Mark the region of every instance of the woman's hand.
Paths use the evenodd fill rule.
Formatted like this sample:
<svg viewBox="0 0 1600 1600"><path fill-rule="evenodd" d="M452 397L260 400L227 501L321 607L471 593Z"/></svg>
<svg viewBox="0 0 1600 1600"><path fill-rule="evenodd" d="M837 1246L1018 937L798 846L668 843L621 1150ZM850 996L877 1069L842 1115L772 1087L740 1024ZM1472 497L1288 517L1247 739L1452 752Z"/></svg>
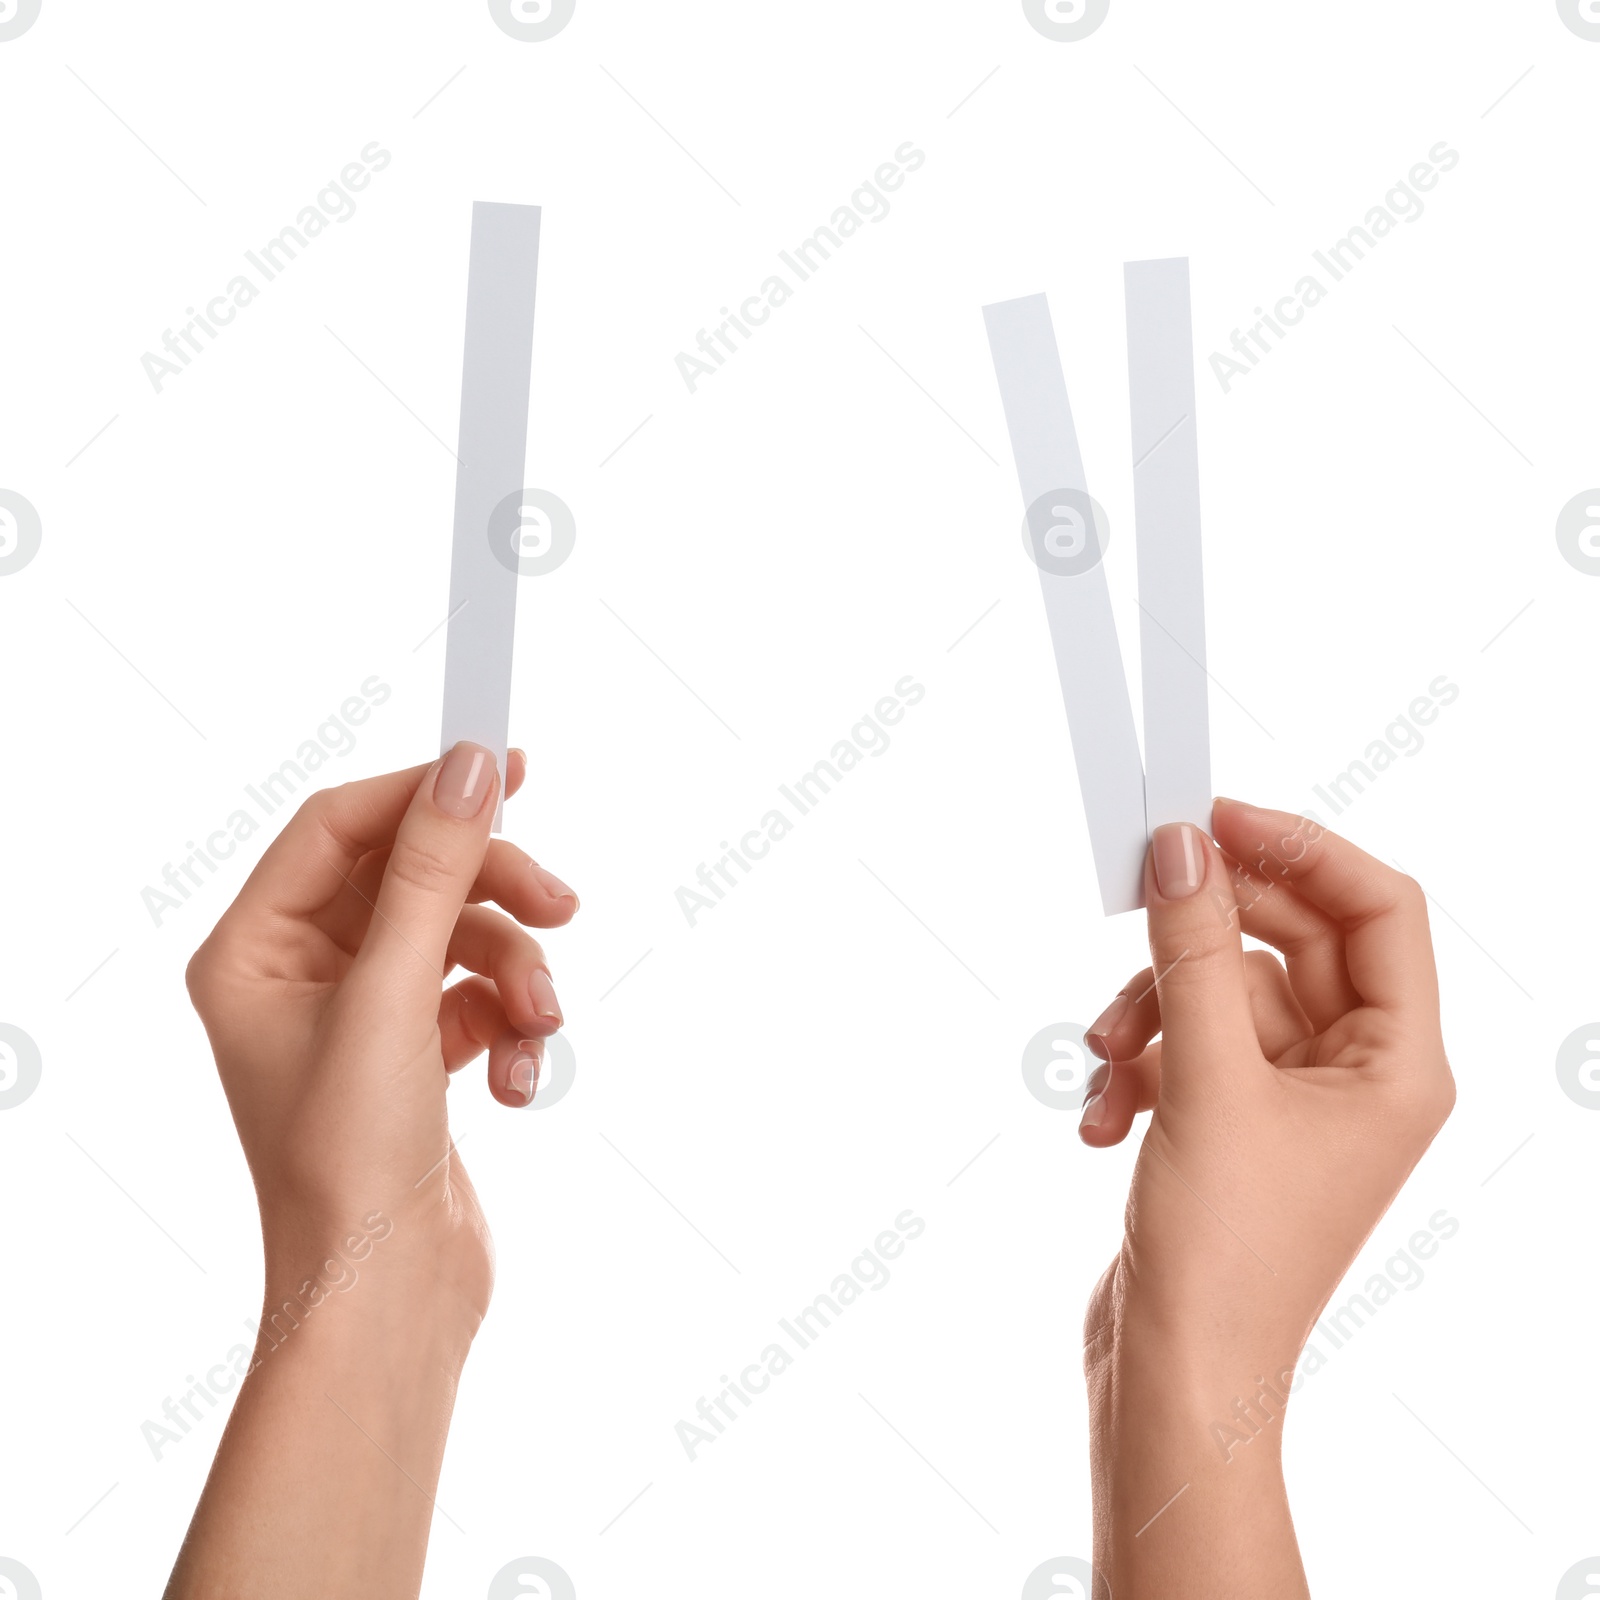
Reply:
<svg viewBox="0 0 1600 1600"><path fill-rule="evenodd" d="M1306 1592L1277 1473L1278 1423L1298 1355L1339 1280L1448 1115L1455 1093L1441 1038L1437 985L1423 894L1416 884L1305 818L1218 800L1212 822L1220 850L1189 824L1158 828L1145 874L1152 966L1130 981L1088 1032L1090 1047L1106 1062L1092 1077L1080 1137L1096 1148L1122 1141L1139 1111L1153 1111L1130 1188L1123 1247L1093 1294L1086 1323L1086 1355L1095 1425L1097 1564L1121 1600L1157 1593L1276 1597ZM1266 951L1243 952L1240 930L1284 952L1287 969ZM1243 1494L1250 1515L1223 1509Z"/></svg>
<svg viewBox="0 0 1600 1600"><path fill-rule="evenodd" d="M561 1027L561 1014L542 947L517 924L549 929L566 923L578 907L572 891L509 842L488 836L500 787L491 753L462 744L437 763L321 792L309 798L265 855L187 969L190 993L207 1031L259 1197L268 1253L293 1267L304 1246L313 1258L376 1209L394 1221L402 1251L436 1257L473 1325L488 1307L489 1239L460 1159L450 1153L445 1098L448 1076L487 1050L489 1091L505 1106L523 1108L533 1097L546 1037ZM513 754L508 792L515 793L525 773L525 758ZM443 990L446 973L457 965L475 975Z"/></svg>
<svg viewBox="0 0 1600 1600"><path fill-rule="evenodd" d="M489 1091L506 1107L526 1107L535 1093L544 1040L563 1023L542 948L521 926L560 927L578 908L573 892L508 842L489 838L500 786L491 752L463 743L435 764L314 794L272 845L188 968L189 989L207 1032L260 1200L268 1286L260 1341L168 1594L291 1593L307 1551L317 1551L320 1595L416 1592L456 1375L488 1304L492 1281L491 1242L473 1191L449 1137L445 1099L449 1076L487 1049ZM513 753L507 792L520 786L527 762ZM456 965L473 975L447 989L443 982Z"/></svg>

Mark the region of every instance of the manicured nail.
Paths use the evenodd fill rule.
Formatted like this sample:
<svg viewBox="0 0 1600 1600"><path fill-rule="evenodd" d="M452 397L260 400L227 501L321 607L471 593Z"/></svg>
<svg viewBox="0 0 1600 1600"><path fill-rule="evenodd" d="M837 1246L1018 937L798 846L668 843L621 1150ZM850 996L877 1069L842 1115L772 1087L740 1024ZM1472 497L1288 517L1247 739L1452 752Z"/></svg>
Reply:
<svg viewBox="0 0 1600 1600"><path fill-rule="evenodd" d="M533 1100L538 1080L543 1047L542 1041L534 1040L519 1041L518 1052L511 1060L509 1079L512 1091L523 1095L525 1105Z"/></svg>
<svg viewBox="0 0 1600 1600"><path fill-rule="evenodd" d="M1201 834L1192 824L1177 823L1158 826L1153 836L1154 867L1159 891L1164 898L1171 900L1186 897L1198 890L1205 877L1205 859Z"/></svg>
<svg viewBox="0 0 1600 1600"><path fill-rule="evenodd" d="M1085 1128L1097 1126L1103 1121L1106 1111L1104 1095L1096 1095L1084 1105L1080 1119L1080 1131Z"/></svg>
<svg viewBox="0 0 1600 1600"><path fill-rule="evenodd" d="M433 794L435 804L443 812L459 819L471 819L479 814L493 785L495 762L492 752L478 745L464 741L457 744L443 760L436 777Z"/></svg>
<svg viewBox="0 0 1600 1600"><path fill-rule="evenodd" d="M535 969L530 976L528 987L535 1014L542 1018L560 1023L562 1018L552 981L548 973L540 969Z"/></svg>
<svg viewBox="0 0 1600 1600"><path fill-rule="evenodd" d="M541 886L553 899L571 899L575 910L578 904L578 898L573 890L555 875L535 862L531 866L535 876Z"/></svg>
<svg viewBox="0 0 1600 1600"><path fill-rule="evenodd" d="M1117 1025L1126 1011L1129 1003L1128 995L1118 994L1085 1033L1085 1043L1103 1061L1109 1062L1112 1058L1105 1038Z"/></svg>

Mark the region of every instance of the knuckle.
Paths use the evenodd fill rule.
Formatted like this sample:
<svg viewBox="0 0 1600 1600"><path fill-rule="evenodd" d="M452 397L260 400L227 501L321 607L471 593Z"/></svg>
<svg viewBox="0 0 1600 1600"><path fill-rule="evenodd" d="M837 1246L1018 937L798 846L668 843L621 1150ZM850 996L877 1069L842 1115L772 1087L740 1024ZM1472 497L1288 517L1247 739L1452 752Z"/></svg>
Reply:
<svg viewBox="0 0 1600 1600"><path fill-rule="evenodd" d="M1153 971L1164 984L1170 975L1186 983L1197 975L1214 972L1224 960L1237 963L1240 957L1239 933L1226 918L1212 915L1208 909L1196 904L1195 914L1179 919L1163 919L1149 931Z"/></svg>
<svg viewBox="0 0 1600 1600"><path fill-rule="evenodd" d="M1162 979L1177 965L1189 958L1191 942L1176 930L1160 930L1152 928L1149 941L1152 974L1158 979Z"/></svg>
<svg viewBox="0 0 1600 1600"><path fill-rule="evenodd" d="M1341 1063L1382 1076L1391 1087L1387 1096L1390 1124L1408 1142L1421 1150L1434 1138L1454 1110L1457 1094L1455 1079L1440 1043L1421 1039L1404 1030L1385 1030L1360 1040L1354 1052L1340 1051Z"/></svg>
<svg viewBox="0 0 1600 1600"><path fill-rule="evenodd" d="M352 834L349 824L354 808L354 797L357 785L351 782L318 790L305 799L297 815L340 848L359 854L361 847Z"/></svg>
<svg viewBox="0 0 1600 1600"><path fill-rule="evenodd" d="M305 798L297 809L297 815L318 823L324 823L336 803L335 796L339 793L339 788L324 788L313 792Z"/></svg>
<svg viewBox="0 0 1600 1600"><path fill-rule="evenodd" d="M202 1008L210 991L214 967L207 943L202 943L190 958L185 970L185 984L188 995L197 1009Z"/></svg>
<svg viewBox="0 0 1600 1600"><path fill-rule="evenodd" d="M1419 881L1410 875L1400 873L1395 888L1396 903L1402 908L1414 914L1426 912L1426 894Z"/></svg>
<svg viewBox="0 0 1600 1600"><path fill-rule="evenodd" d="M1151 943L1155 981L1162 990L1184 989L1212 982L1224 952L1221 940L1202 934L1184 935L1174 932L1153 937Z"/></svg>
<svg viewBox="0 0 1600 1600"><path fill-rule="evenodd" d="M393 851L388 864L388 873L401 884L428 894L444 893L455 886L459 873L448 852L431 843L411 839L399 845Z"/></svg>
<svg viewBox="0 0 1600 1600"><path fill-rule="evenodd" d="M1455 1081L1447 1062L1441 1061L1438 1070L1429 1073L1425 1082L1418 1090L1416 1107L1419 1123L1431 1137L1448 1119L1456 1104L1457 1093Z"/></svg>
<svg viewBox="0 0 1600 1600"><path fill-rule="evenodd" d="M201 1015L222 1009L225 1004L230 974L238 969L238 939L225 916L194 952L185 969L185 985L192 1004Z"/></svg>

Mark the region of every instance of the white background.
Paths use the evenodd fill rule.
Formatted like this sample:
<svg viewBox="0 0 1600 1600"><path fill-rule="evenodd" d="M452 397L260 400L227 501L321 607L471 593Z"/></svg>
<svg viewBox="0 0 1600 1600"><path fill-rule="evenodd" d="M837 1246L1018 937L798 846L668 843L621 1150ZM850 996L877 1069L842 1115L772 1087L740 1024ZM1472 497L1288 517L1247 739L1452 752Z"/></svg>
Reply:
<svg viewBox="0 0 1600 1600"><path fill-rule="evenodd" d="M1192 257L1217 789L1323 817L1430 889L1459 1105L1339 1297L1355 1290L1441 1208L1460 1231L1301 1391L1286 1440L1291 1499L1317 1594L1552 1593L1569 1566L1595 1553L1594 1113L1560 1090L1556 1048L1594 1018L1594 577L1561 558L1556 515L1600 477L1596 454L1593 177L1599 52L1551 4L1222 8L1120 0L1092 38L1052 43L1014 5L658 6L584 1L556 39L518 43L479 4L148 8L46 0L38 23L0 49L0 482L39 510L41 553L0 585L5 764L1 1019L37 1041L43 1081L0 1119L4 1281L0 1553L29 1567L47 1596L158 1590L209 1464L221 1411L155 1461L140 1426L241 1339L259 1301L254 1199L181 970L284 814L157 927L140 896L374 673L394 691L319 781L425 760L437 738L459 377L470 200L544 206L528 472L575 511L576 554L523 589L512 728L535 768L507 830L580 891L582 915L548 941L579 1072L546 1113L508 1114L466 1075L451 1114L499 1244L497 1298L464 1380L438 1498L426 1593L475 1597L516 1556L558 1561L583 1595L1016 1595L1039 1562L1091 1551L1078 1327L1087 1292L1114 1250L1135 1144L1095 1154L1023 1085L1022 1048L1044 1026L1089 1020L1144 960L1140 917L1101 918L1060 701L979 305L1048 291L1093 487L1113 522L1108 566L1125 647L1136 657L1122 261ZM893 1269L692 1465L673 1430L908 1207L927 1224ZM908 673L927 691L901 724L724 902L691 929L673 896ZM358 201L158 395L140 362L373 140L393 155ZM909 139L922 169L695 394L673 362ZM1228 395L1204 364L1444 140L1460 164ZM1339 818L1314 798L1442 674L1460 696Z"/></svg>

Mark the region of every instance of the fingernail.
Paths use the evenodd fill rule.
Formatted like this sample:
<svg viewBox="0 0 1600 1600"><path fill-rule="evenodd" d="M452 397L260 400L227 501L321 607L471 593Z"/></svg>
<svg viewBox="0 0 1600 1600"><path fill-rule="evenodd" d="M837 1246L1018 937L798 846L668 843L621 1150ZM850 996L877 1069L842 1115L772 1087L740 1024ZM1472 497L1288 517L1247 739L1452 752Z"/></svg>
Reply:
<svg viewBox="0 0 1600 1600"><path fill-rule="evenodd" d="M1205 860L1202 841L1198 829L1186 822L1158 826L1153 836L1154 866L1158 889L1163 898L1171 900L1187 897L1199 888L1205 876Z"/></svg>
<svg viewBox="0 0 1600 1600"><path fill-rule="evenodd" d="M1080 1130L1100 1125L1105 1115L1105 1097L1097 1094L1084 1105L1080 1119Z"/></svg>
<svg viewBox="0 0 1600 1600"><path fill-rule="evenodd" d="M1112 1063L1108 1061L1097 1067L1086 1083L1085 1104L1104 1093L1110 1080L1112 1069Z"/></svg>
<svg viewBox="0 0 1600 1600"><path fill-rule="evenodd" d="M1105 1062L1113 1059L1104 1039L1119 1023L1129 1004L1128 995L1118 994L1085 1033L1085 1044Z"/></svg>
<svg viewBox="0 0 1600 1600"><path fill-rule="evenodd" d="M562 1017L550 975L541 969L535 969L530 976L528 987L534 1010L537 1016L561 1023Z"/></svg>
<svg viewBox="0 0 1600 1600"><path fill-rule="evenodd" d="M441 764L435 782L433 796L436 806L448 815L461 819L471 819L479 814L490 791L495 771L495 759L490 751L478 745L464 741L454 746Z"/></svg>
<svg viewBox="0 0 1600 1600"><path fill-rule="evenodd" d="M534 1040L519 1041L518 1052L510 1062L510 1084L512 1091L523 1095L525 1104L531 1102L534 1096L538 1080L543 1047L542 1041Z"/></svg>
<svg viewBox="0 0 1600 1600"><path fill-rule="evenodd" d="M553 899L571 899L575 910L578 903L578 898L572 889L552 873L535 863L531 863L532 869L541 886Z"/></svg>

